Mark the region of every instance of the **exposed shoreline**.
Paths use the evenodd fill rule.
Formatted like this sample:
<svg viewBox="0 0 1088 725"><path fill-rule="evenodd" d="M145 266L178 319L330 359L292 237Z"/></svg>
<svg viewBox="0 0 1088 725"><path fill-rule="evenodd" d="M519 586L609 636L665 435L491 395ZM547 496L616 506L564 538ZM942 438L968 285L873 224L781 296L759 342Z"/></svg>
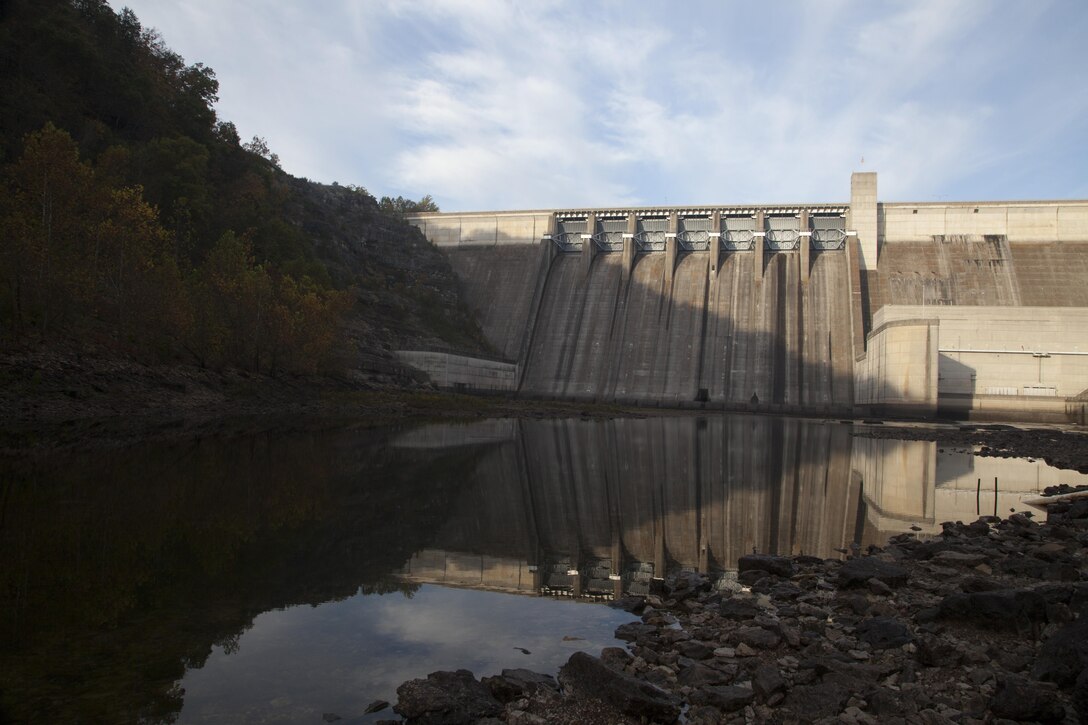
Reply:
<svg viewBox="0 0 1088 725"><path fill-rule="evenodd" d="M1088 595L1088 501L1052 506L1046 524L1023 514L945 525L942 534L926 542L906 533L849 560L751 555L740 558L738 580L724 590L712 591L706 576L690 573L667 577L648 598L629 597L616 604L640 615L643 621L621 626L616 633L630 648L607 647L598 658L578 652L554 678L517 669L477 681L469 672L437 673L401 685L395 710L408 723L672 723L682 716L687 723L1006 723L1021 722L1074 723L1088 720Z"/></svg>
<svg viewBox="0 0 1088 725"><path fill-rule="evenodd" d="M354 379L323 375L270 377L231 370L218 371L179 364L156 365L69 351L24 349L0 355L0 454L40 453L70 448L116 448L148 440L181 439L200 435L242 433L252 430L313 429L346 425L376 427L400 424L487 418L706 416L731 412L659 407L636 407L603 403L490 395L469 395L438 391L396 368ZM979 447L978 456L1040 458L1055 467L1088 472L1088 430L1069 426L932 423L835 419L836 424L851 424L856 436L935 441L942 445ZM785 415L779 413L743 412L752 415ZM790 415L819 420L817 415Z"/></svg>

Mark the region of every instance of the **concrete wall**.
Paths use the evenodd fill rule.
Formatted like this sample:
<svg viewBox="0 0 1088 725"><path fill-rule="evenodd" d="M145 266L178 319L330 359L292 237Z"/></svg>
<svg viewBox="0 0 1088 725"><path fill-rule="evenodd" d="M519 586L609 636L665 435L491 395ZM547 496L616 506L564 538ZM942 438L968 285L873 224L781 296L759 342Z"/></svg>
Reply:
<svg viewBox="0 0 1088 725"><path fill-rule="evenodd" d="M1035 307L885 306L874 315L874 332L869 336L866 355L855 367L856 397L863 410L875 410L882 406L905 406L906 413L931 403L934 392L940 413L954 417L1027 419L1066 421L1066 400L1088 391L1088 309Z"/></svg>
<svg viewBox="0 0 1088 725"><path fill-rule="evenodd" d="M625 283L622 254L599 254L585 274L583 261L574 255L557 255L550 265L527 358L521 390L535 395L688 406L703 398L711 405L769 410L810 410L842 412L851 410L853 344L850 308L848 255L842 250L811 255L809 280L803 281L801 252L770 253L744 252L721 254L714 272L709 251L678 254L671 276L668 254L644 254L636 258L629 278Z"/></svg>
<svg viewBox="0 0 1088 725"><path fill-rule="evenodd" d="M535 309L552 254L552 244L544 239L554 225L552 212L510 212L506 213L424 214L409 217L409 221L420 229L430 241L443 250L462 284L462 296L475 314L485 337L502 357L511 361L522 360L536 315Z"/></svg>
<svg viewBox="0 0 1088 725"><path fill-rule="evenodd" d="M513 391L517 390L518 370L515 364L429 351L396 351L395 353L401 361L427 374L431 381L440 388L492 391Z"/></svg>
<svg viewBox="0 0 1088 725"><path fill-rule="evenodd" d="M878 312L874 320L874 332L868 337L865 355L854 364L855 405L862 414L903 414L922 417L932 417L937 411L939 390L937 370L939 335L939 321L919 315L913 318L905 314L889 319L889 312L899 308L885 307Z"/></svg>
<svg viewBox="0 0 1088 725"><path fill-rule="evenodd" d="M879 236L883 243L929 241L935 236L958 235L1003 235L1011 242L1049 242L1088 241L1088 201L1069 201L1065 202L967 202L945 203L883 203L879 205Z"/></svg>
<svg viewBox="0 0 1088 725"><path fill-rule="evenodd" d="M408 221L421 230L428 240L442 249L469 247L537 244L547 233L554 213L550 211L512 211L508 212L470 212L453 214L431 213L409 215Z"/></svg>

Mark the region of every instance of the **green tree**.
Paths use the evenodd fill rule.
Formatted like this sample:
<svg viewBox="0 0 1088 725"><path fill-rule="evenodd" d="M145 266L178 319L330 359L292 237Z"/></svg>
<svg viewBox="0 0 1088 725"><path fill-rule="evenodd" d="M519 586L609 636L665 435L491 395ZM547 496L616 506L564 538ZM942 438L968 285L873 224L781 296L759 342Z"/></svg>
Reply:
<svg viewBox="0 0 1088 725"><path fill-rule="evenodd" d="M430 195L426 195L418 201L414 201L398 195L395 199L384 195L379 202L379 207L384 211L398 215L404 215L413 213L428 212L438 212L439 208Z"/></svg>

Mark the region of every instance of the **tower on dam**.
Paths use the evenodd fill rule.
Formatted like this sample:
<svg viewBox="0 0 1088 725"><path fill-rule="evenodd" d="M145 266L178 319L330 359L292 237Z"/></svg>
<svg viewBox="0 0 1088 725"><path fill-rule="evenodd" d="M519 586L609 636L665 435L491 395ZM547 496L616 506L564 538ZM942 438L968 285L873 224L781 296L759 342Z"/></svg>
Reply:
<svg viewBox="0 0 1088 725"><path fill-rule="evenodd" d="M678 206L417 214L408 219L448 256L498 360L461 358L452 351L401 351L403 360L427 371L441 386L511 390L527 395L640 404L789 412L1085 421L1088 384L1088 201L938 202L879 202L876 173L854 173L849 202Z"/></svg>

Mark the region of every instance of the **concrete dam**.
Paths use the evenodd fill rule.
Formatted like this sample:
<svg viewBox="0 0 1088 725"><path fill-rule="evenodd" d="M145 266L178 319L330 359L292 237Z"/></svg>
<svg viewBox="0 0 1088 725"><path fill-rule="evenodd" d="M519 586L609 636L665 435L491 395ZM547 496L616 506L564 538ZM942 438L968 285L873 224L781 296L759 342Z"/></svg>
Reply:
<svg viewBox="0 0 1088 725"><path fill-rule="evenodd" d="M421 214L408 219L448 256L485 334L502 360L475 360L437 351L402 351L401 357L447 387L504 390L534 396L652 405L832 414L877 414L1084 421L1088 385L1088 201L911 203L878 203L875 173L852 176L850 203L726 205Z"/></svg>

